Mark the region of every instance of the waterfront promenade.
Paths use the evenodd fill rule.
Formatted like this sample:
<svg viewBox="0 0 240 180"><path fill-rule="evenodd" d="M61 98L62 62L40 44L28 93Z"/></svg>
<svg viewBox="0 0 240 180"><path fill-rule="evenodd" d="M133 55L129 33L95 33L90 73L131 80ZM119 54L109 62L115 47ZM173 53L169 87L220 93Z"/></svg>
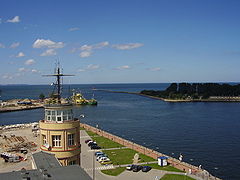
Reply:
<svg viewBox="0 0 240 180"><path fill-rule="evenodd" d="M97 128L91 126L86 124L80 123L80 126L87 130L88 130L97 134L100 136L102 136L120 144L136 151L143 154L153 158L157 160L158 157L160 156L164 156L168 157L168 163L172 166L184 171L188 174L191 174L201 179L212 180L220 180L220 179L212 175L207 171L198 167L192 165L185 162L179 161L179 160L164 154L148 148L135 143L127 140L120 137L107 132Z"/></svg>

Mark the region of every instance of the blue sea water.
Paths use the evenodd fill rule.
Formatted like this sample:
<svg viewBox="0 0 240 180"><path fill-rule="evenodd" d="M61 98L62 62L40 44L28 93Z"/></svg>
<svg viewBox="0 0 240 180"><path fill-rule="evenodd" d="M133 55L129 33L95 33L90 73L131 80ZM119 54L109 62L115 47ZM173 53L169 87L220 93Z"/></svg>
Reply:
<svg viewBox="0 0 240 180"><path fill-rule="evenodd" d="M85 115L82 122L95 126L97 125L102 129L148 147L177 158L181 152L185 161L198 166L200 165L214 175L227 180L240 180L240 172L238 168L240 165L240 158L239 154L240 144L240 115L239 111L240 107L240 103L196 103L171 103L131 94L115 93L99 91L92 91L92 88L123 91L138 92L144 89L150 89L161 90L166 88L170 84L99 84L95 85L70 85L70 89L75 89L81 91L87 98L91 98L94 92L95 97L98 101L98 106L84 106L73 109L76 116ZM2 99L23 98L38 98L40 93L51 94L51 87L46 85L24 85L22 86L0 86L2 93ZM23 111L0 114L0 125L20 123L33 122L42 119L44 114L43 109L36 109L29 111ZM68 86L65 86L64 96L69 96Z"/></svg>

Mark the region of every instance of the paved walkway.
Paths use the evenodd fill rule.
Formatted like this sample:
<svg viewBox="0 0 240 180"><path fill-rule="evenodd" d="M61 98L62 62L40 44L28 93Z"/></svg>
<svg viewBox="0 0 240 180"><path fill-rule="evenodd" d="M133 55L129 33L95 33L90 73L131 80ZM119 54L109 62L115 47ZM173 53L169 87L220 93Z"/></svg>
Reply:
<svg viewBox="0 0 240 180"><path fill-rule="evenodd" d="M81 161L81 167L92 177L93 177L93 173L95 173L95 180L160 180L160 178L166 174L180 174L184 175L184 173L172 172L165 171L153 169L150 171L146 173L141 171L138 172L126 171L117 176L111 176L101 173L101 170L112 169L120 166L107 165L109 166L102 166L96 159L94 153L96 152L93 150L89 150L89 148L85 142L84 141L85 138L92 139L88 135L85 130L81 130L80 132L82 137L80 140L82 146ZM201 179L195 176L191 175L194 179L201 180ZM149 162L149 164L151 163L155 163L158 161L153 161L155 162ZM128 165L121 165L121 167L125 167ZM140 164L146 164L146 162L144 163L137 163ZM110 148L113 149L120 149L118 148Z"/></svg>

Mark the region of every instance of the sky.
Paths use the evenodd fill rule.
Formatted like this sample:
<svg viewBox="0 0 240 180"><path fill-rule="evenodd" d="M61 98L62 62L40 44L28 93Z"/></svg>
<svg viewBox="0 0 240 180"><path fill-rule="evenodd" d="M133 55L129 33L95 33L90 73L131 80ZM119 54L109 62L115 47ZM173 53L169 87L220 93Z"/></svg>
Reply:
<svg viewBox="0 0 240 180"><path fill-rule="evenodd" d="M34 1L30 0L1 0L0 11L0 84L50 84L52 80L41 75L53 73L58 60L65 74L72 74L76 76L64 78L66 83L77 84L118 83L154 83L177 82L240 82L240 0L234 0L113 0L51 0Z"/></svg>

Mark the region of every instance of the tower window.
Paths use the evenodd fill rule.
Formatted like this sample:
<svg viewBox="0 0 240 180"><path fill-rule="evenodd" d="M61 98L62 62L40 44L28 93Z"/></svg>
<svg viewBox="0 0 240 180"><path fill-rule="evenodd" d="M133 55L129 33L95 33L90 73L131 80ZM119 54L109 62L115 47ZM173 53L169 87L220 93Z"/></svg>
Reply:
<svg viewBox="0 0 240 180"><path fill-rule="evenodd" d="M72 146L75 145L74 138L74 134L68 134L68 146Z"/></svg>
<svg viewBox="0 0 240 180"><path fill-rule="evenodd" d="M52 135L52 146L55 147L61 147L61 135Z"/></svg>
<svg viewBox="0 0 240 180"><path fill-rule="evenodd" d="M74 161L70 161L68 164L68 165L72 165L76 164L76 160L72 160Z"/></svg>
<svg viewBox="0 0 240 180"><path fill-rule="evenodd" d="M42 141L43 145L47 144L47 140L46 135L42 135Z"/></svg>

